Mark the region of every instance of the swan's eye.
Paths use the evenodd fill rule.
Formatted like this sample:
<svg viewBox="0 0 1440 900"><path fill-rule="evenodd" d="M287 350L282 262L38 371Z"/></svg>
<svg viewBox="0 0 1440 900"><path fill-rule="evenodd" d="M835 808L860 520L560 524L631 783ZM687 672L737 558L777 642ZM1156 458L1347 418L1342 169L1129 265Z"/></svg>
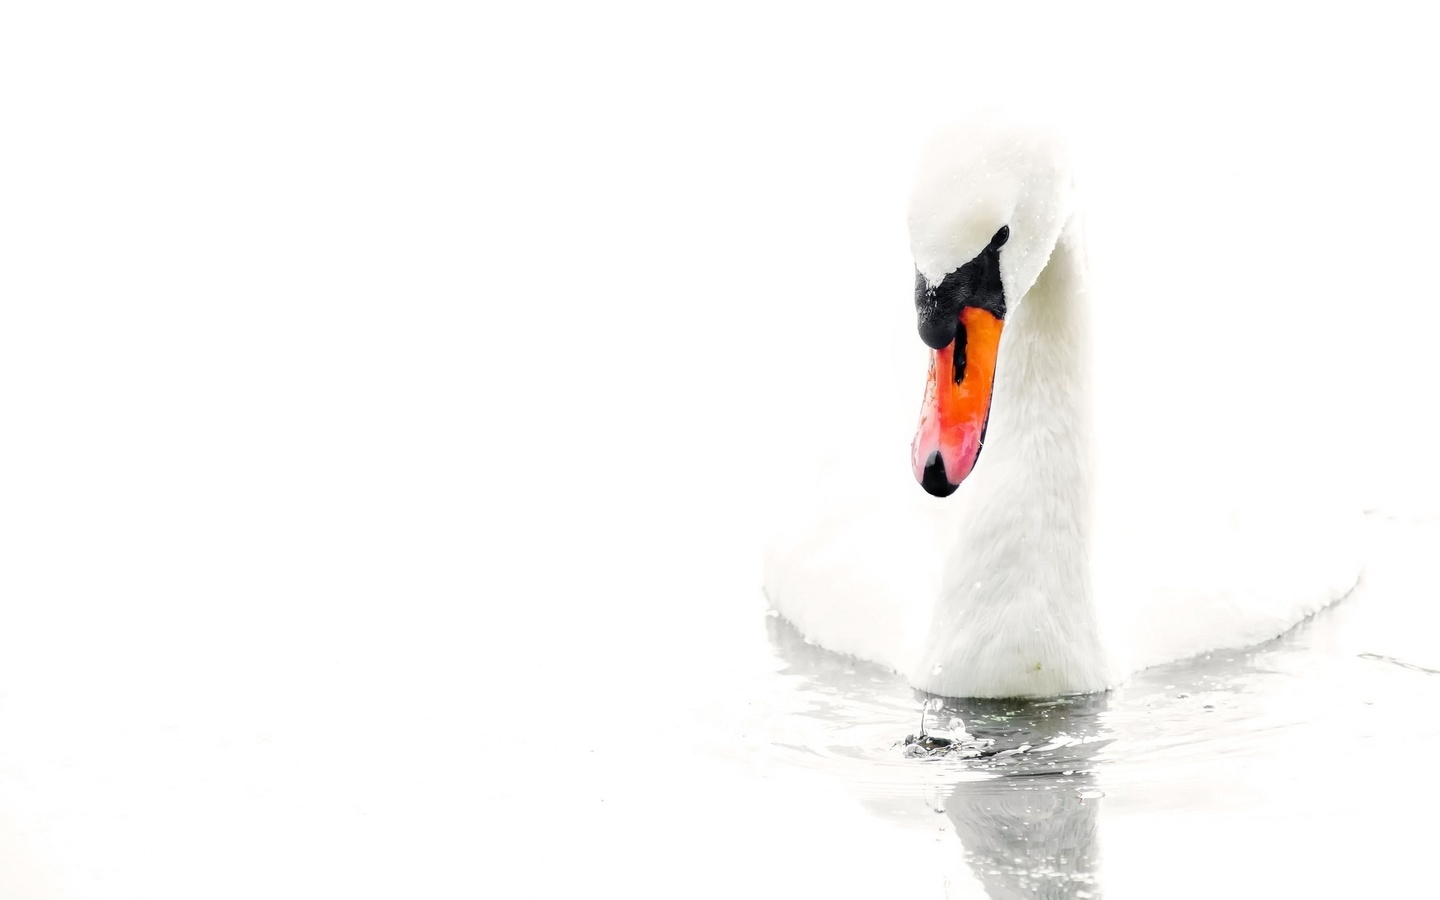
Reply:
<svg viewBox="0 0 1440 900"><path fill-rule="evenodd" d="M1009 229L1008 225L1003 225L994 235L987 249L990 250L997 250L1007 242L1009 235Z"/></svg>

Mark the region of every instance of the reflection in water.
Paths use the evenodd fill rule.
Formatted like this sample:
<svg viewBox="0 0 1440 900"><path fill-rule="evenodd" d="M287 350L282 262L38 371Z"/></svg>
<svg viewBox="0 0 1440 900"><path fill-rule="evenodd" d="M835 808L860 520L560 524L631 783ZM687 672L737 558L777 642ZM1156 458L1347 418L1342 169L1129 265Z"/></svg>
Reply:
<svg viewBox="0 0 1440 900"><path fill-rule="evenodd" d="M1097 819L1101 793L1095 782L1096 754L1110 742L1102 723L1109 699L1105 696L1072 697L1032 702L937 698L943 705L929 715L929 732L955 743L922 759L907 758L904 736L916 730L918 711L929 695L914 691L892 672L809 645L785 620L771 617L766 625L772 645L785 666L782 674L799 682L797 693L808 699L805 715L819 725L805 749L821 758L856 757L868 760L872 781L862 788L862 800L877 812L898 820L915 819L917 810L942 811L959 836L966 863L991 898L1080 898L1099 897ZM936 791L915 789L927 774ZM930 810L916 802L928 794Z"/></svg>
<svg viewBox="0 0 1440 900"><path fill-rule="evenodd" d="M1094 755L1107 743L1100 725L1106 697L1065 698L1041 702L965 700L948 700L938 716L959 719L971 740L988 744L983 755L968 762L970 768L995 770L998 777L957 780L946 801L945 812L961 841L966 861L991 898L1097 898L1098 834L1097 816L1102 794L1095 784Z"/></svg>
<svg viewBox="0 0 1440 900"><path fill-rule="evenodd" d="M1089 775L1061 783L1051 775L1041 779L1005 778L989 782L958 782L945 810L962 843L967 863L993 900L1013 898L1080 898L1101 896L1096 879L1098 860L1097 821L1099 800L1083 788L1094 777Z"/></svg>

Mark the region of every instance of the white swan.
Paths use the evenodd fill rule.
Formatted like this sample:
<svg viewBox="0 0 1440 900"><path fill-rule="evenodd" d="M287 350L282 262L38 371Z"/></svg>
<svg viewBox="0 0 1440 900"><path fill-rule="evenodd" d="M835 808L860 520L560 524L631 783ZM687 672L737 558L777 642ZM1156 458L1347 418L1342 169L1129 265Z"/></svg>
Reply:
<svg viewBox="0 0 1440 900"><path fill-rule="evenodd" d="M816 644L894 667L919 688L947 696L1040 696L1104 690L1135 669L1214 649L1249 645L1276 635L1353 588L1359 568L1351 516L1296 508L1306 491L1268 498L1241 490L1235 504L1168 479L1098 498L1092 449L1090 307L1082 232L1065 145L1049 131L991 111L940 133L923 156L909 214L920 334L933 350L921 421L911 452L915 478L942 500L872 497L862 502L832 500L783 530L766 553L765 592L773 606ZM1151 495L1149 511L1115 498Z"/></svg>

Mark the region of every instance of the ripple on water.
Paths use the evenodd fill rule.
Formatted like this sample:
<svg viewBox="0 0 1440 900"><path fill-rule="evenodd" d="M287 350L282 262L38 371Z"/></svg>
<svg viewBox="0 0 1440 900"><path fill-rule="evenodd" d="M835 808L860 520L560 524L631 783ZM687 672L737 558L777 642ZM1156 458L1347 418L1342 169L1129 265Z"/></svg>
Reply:
<svg viewBox="0 0 1440 900"><path fill-rule="evenodd" d="M1102 775L1110 795L1126 795L1126 789L1170 785L1178 802L1191 802L1203 786L1233 779L1238 764L1292 745L1297 753L1312 753L1318 742L1355 743L1394 732L1386 708L1420 691L1430 703L1440 684L1407 666L1377 664L1376 655L1333 652L1335 617L1326 612L1284 636L1250 650L1209 654L1138 673L1127 684L1106 694L1031 701L936 698L914 689L897 675L881 667L832 653L806 642L784 618L766 618L769 641L779 665L764 689L785 712L783 735L767 743L767 751L786 763L841 775L860 796L892 798L891 811L923 798L933 807L936 791L959 783L1023 777L1060 788ZM934 707L925 712L926 734L942 739L922 748L905 740L920 735L921 714L927 703ZM1440 743L1440 727L1427 718L1415 724ZM1396 677L1412 682L1398 694ZM1244 785L1237 786L1236 800L1244 800Z"/></svg>

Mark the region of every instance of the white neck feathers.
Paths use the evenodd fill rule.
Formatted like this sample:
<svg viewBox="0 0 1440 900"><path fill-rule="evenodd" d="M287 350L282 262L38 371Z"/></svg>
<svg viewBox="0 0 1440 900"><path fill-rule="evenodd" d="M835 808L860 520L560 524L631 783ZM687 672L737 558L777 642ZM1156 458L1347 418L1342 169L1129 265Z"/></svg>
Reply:
<svg viewBox="0 0 1440 900"><path fill-rule="evenodd" d="M944 571L930 629L911 681L926 690L949 696L1027 696L1102 690L1112 678L1093 595L1090 564L1093 505L1088 313L1080 230L1074 218L1064 228L1047 264L1032 288L1007 317L998 355L996 379L984 449L973 473L947 503L954 550Z"/></svg>

